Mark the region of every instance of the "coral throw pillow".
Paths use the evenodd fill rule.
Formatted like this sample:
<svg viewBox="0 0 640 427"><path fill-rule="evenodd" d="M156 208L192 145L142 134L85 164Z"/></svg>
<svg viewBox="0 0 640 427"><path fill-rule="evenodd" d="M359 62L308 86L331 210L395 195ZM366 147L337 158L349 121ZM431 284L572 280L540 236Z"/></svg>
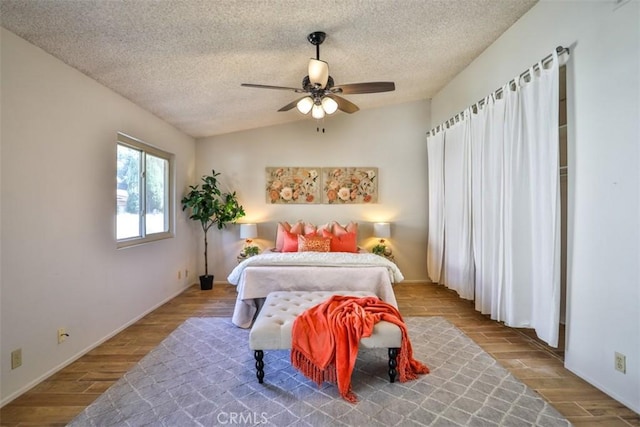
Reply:
<svg viewBox="0 0 640 427"><path fill-rule="evenodd" d="M284 222L278 223L278 226L276 236L276 241L275 252L288 252L284 249L287 233L298 234L302 234L304 229L304 222L298 221L295 225L291 226L288 222ZM297 239L296 241L296 249L291 251L297 251Z"/></svg>
<svg viewBox="0 0 640 427"><path fill-rule="evenodd" d="M331 239L327 237L314 235L298 235L298 251L301 252L311 251L316 252L329 252L331 248Z"/></svg>
<svg viewBox="0 0 640 427"><path fill-rule="evenodd" d="M331 233L323 229L323 236L330 238L330 252L358 252L357 243L357 238L355 232L347 233L339 236Z"/></svg>
<svg viewBox="0 0 640 427"><path fill-rule="evenodd" d="M283 231L283 235L284 237L283 242L283 246L281 252L298 252L298 238L299 234L293 233L287 231Z"/></svg>
<svg viewBox="0 0 640 427"><path fill-rule="evenodd" d="M275 250L278 251L282 251L284 243L285 236L285 232L289 232L291 229L291 225L287 222L279 222L277 228L276 237L276 241Z"/></svg>
<svg viewBox="0 0 640 427"><path fill-rule="evenodd" d="M341 236L346 234L353 233L357 235L358 229L358 223L353 222L349 222L345 227L336 222L333 226L333 233L337 236Z"/></svg>

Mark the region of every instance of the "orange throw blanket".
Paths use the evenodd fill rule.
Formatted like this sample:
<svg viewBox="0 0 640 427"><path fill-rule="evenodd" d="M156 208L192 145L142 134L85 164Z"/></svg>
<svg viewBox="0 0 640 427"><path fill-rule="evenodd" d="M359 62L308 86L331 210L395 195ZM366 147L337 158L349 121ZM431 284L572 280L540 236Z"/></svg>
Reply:
<svg viewBox="0 0 640 427"><path fill-rule="evenodd" d="M293 324L291 360L293 366L320 386L324 381L336 383L341 396L352 404L358 400L351 389L351 377L357 356L360 338L371 336L375 322L383 320L396 324L402 330L402 343L397 359L397 369L400 382L405 382L417 378L417 374L425 374L430 371L425 365L413 358L413 350L407 333L407 329L399 312L395 307L375 297L359 297L334 295L326 301L307 310L297 317Z"/></svg>

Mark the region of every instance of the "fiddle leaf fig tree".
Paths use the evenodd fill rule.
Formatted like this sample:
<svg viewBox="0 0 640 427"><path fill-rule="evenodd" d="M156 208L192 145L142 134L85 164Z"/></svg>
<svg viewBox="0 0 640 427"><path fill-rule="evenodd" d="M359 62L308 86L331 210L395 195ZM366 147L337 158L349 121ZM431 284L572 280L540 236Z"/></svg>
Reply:
<svg viewBox="0 0 640 427"><path fill-rule="evenodd" d="M182 210L190 209L191 214L189 218L195 221L200 222L204 235L205 276L209 277L208 268L208 256L207 251L208 245L207 234L210 228L215 225L220 231L230 223L234 223L245 215L243 206L239 204L235 191L230 193L228 192L223 193L219 188L218 176L221 175L213 170L211 174L202 176L202 185L189 186L190 190L181 200L182 206Z"/></svg>

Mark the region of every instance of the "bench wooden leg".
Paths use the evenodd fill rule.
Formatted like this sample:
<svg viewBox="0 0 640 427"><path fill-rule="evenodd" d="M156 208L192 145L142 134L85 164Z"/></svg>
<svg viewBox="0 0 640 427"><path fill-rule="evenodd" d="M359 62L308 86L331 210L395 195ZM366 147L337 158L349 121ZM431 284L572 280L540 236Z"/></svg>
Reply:
<svg viewBox="0 0 640 427"><path fill-rule="evenodd" d="M390 383L394 383L397 372L396 368L397 366L397 360L398 348L390 348L388 349L389 361L389 373Z"/></svg>
<svg viewBox="0 0 640 427"><path fill-rule="evenodd" d="M255 361L255 366L257 371L256 373L259 383L261 384L263 383L264 373L264 365L263 358L264 354L262 350L255 350L254 355L256 362Z"/></svg>

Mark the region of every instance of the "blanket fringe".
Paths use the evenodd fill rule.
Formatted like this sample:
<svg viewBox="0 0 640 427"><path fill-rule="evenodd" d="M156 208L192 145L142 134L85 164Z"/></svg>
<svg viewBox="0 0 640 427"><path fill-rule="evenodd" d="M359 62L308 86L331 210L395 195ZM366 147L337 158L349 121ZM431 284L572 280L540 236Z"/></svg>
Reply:
<svg viewBox="0 0 640 427"><path fill-rule="evenodd" d="M413 358L413 352L411 342L406 334L406 330L403 329L402 345L397 359L399 363L397 369L400 382L405 382L417 379L419 374L428 374L430 371L426 365L419 361Z"/></svg>
<svg viewBox="0 0 640 427"><path fill-rule="evenodd" d="M291 362L294 368L295 368L308 378L315 382L320 387L324 381L325 382L337 383L336 368L334 363L329 364L326 368L323 369L319 367L306 357L304 353L295 349L291 349Z"/></svg>
<svg viewBox="0 0 640 427"><path fill-rule="evenodd" d="M322 369L320 368L307 358L302 352L292 349L291 352L291 362L294 368L295 368L308 378L314 382L320 387L323 382L328 382L333 384L337 384L336 366L335 363L330 363L326 368ZM351 403L357 403L357 398L351 389L350 383L348 389L345 393L340 392L341 397Z"/></svg>

